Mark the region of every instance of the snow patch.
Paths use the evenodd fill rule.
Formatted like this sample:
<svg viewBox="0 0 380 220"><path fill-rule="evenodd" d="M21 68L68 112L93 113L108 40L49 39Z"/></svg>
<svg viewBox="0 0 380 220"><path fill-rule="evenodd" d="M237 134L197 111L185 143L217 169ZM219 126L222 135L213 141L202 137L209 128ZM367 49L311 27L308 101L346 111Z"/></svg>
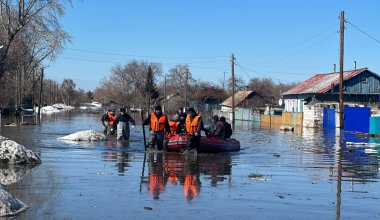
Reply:
<svg viewBox="0 0 380 220"><path fill-rule="evenodd" d="M43 106L41 109L41 114L51 114L60 112L67 111L74 109L74 107L66 105L67 104L57 103L50 106ZM35 107L35 112L38 112L38 107Z"/></svg>
<svg viewBox="0 0 380 220"><path fill-rule="evenodd" d="M92 130L83 130L85 131L81 131L65 136L57 138L61 140L76 141L103 141L107 139L105 135L102 133Z"/></svg>
<svg viewBox="0 0 380 220"><path fill-rule="evenodd" d="M0 187L0 216L11 216L19 214L21 212L25 211L28 207L22 202L14 197L1 186Z"/></svg>
<svg viewBox="0 0 380 220"><path fill-rule="evenodd" d="M19 164L38 164L42 163L41 159L32 151L12 140L10 140L4 137L0 136L0 164L6 164L10 165Z"/></svg>

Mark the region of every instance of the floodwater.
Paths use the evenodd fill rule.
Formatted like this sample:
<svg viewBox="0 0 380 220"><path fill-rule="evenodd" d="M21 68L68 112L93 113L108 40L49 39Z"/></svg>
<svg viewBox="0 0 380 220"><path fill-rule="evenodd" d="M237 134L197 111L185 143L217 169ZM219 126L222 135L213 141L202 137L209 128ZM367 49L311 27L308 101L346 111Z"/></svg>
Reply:
<svg viewBox="0 0 380 220"><path fill-rule="evenodd" d="M369 142L369 139L356 139L352 133L344 133L341 138L335 130L322 130L304 129L293 132L282 132L277 128L264 127L254 123L237 122L235 138L241 141L241 152L214 155L208 154L188 155L173 153L144 153L142 129L139 125L132 129L130 142L116 141L112 139L105 142L87 143L70 143L56 140L58 137L82 130L90 129L101 130L99 122L100 114L66 113L61 115L44 116L42 126L1 127L1 134L26 146L40 155L43 163L24 175L19 182L5 186L11 193L30 207L27 211L13 218L18 219L207 219L371 219L380 218L380 208L379 159L378 154L366 154L364 147L345 147L345 141Z"/></svg>

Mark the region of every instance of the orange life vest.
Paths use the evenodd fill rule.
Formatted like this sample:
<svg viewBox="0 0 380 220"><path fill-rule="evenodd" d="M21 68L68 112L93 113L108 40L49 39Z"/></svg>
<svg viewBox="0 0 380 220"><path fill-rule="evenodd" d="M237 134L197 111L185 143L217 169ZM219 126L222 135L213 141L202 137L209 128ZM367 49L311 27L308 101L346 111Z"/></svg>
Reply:
<svg viewBox="0 0 380 220"><path fill-rule="evenodd" d="M109 125L113 125L114 121L115 121L117 116L115 115L117 114L112 115L112 112L107 112L108 118L108 123Z"/></svg>
<svg viewBox="0 0 380 220"><path fill-rule="evenodd" d="M175 134L179 124L179 122L169 121L169 125L170 127L171 133Z"/></svg>
<svg viewBox="0 0 380 220"><path fill-rule="evenodd" d="M170 173L168 178L168 182L173 183L177 183L178 179L176 174L174 173Z"/></svg>
<svg viewBox="0 0 380 220"><path fill-rule="evenodd" d="M198 114L193 120L192 122L190 119L190 115L188 115L186 119L186 130L190 135L194 135L197 131L198 125L200 120L200 116Z"/></svg>
<svg viewBox="0 0 380 220"><path fill-rule="evenodd" d="M165 124L167 120L167 118L166 114L162 114L160 118L158 120L157 118L155 114L156 113L151 113L150 125L150 129L153 131L164 131L165 127Z"/></svg>

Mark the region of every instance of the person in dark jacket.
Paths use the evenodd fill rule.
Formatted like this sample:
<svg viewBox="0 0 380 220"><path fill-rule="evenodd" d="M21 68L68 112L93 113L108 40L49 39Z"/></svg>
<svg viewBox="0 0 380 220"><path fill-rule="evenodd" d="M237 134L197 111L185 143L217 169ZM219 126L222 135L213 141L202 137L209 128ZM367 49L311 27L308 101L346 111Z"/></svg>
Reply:
<svg viewBox="0 0 380 220"><path fill-rule="evenodd" d="M179 124L177 126L176 134L185 134L186 132L186 117L187 117L186 113L181 113L179 119Z"/></svg>
<svg viewBox="0 0 380 220"><path fill-rule="evenodd" d="M220 121L218 116L216 115L215 114L212 118L213 123L210 129L206 134L209 137L214 137L225 138L225 128L224 124Z"/></svg>
<svg viewBox="0 0 380 220"><path fill-rule="evenodd" d="M232 129L231 124L230 125L227 121L226 123L226 119L223 115L221 118L220 116L220 121L224 124L225 130L225 138L229 138L231 137L233 133Z"/></svg>
<svg viewBox="0 0 380 220"><path fill-rule="evenodd" d="M151 151L157 143L157 148L158 150L162 150L164 146L163 144L164 140L165 132L170 132L170 127L167 116L166 114L162 113L162 109L160 105L156 105L154 112L152 112L144 122L143 125L149 125L150 129L149 147Z"/></svg>
<svg viewBox="0 0 380 220"><path fill-rule="evenodd" d="M179 108L176 112L172 119L172 121L179 122L180 121L180 117L183 112L183 108Z"/></svg>
<svg viewBox="0 0 380 220"><path fill-rule="evenodd" d="M117 132L117 139L120 140L129 140L130 135L130 131L129 122L131 122L133 126L135 126L135 122L133 118L126 112L126 108L121 108L120 110L120 114L118 115L113 123L113 127Z"/></svg>

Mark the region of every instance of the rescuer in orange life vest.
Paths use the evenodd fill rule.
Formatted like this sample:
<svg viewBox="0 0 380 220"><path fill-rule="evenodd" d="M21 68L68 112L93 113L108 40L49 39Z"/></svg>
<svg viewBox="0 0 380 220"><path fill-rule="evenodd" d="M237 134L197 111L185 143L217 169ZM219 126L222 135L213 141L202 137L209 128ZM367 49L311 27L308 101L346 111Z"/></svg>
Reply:
<svg viewBox="0 0 380 220"><path fill-rule="evenodd" d="M162 113L162 109L160 105L156 105L154 112L150 114L146 120L144 121L144 125L150 125L150 131L149 146L150 150L154 149L154 145L157 144L157 148L158 150L162 150L164 145L163 146L165 132L170 132L170 128L168 120L166 114Z"/></svg>
<svg viewBox="0 0 380 220"><path fill-rule="evenodd" d="M114 109L110 109L103 115L101 121L104 128L104 133L107 133L109 135L113 135L114 133L113 124L116 119L117 115L116 117L115 111ZM107 121L107 125L106 126L105 121Z"/></svg>
<svg viewBox="0 0 380 220"><path fill-rule="evenodd" d="M199 146L200 145L201 133L203 126L202 118L196 113L194 108L189 108L187 117L186 118L186 130L189 135L188 141L187 150L196 150Z"/></svg>

